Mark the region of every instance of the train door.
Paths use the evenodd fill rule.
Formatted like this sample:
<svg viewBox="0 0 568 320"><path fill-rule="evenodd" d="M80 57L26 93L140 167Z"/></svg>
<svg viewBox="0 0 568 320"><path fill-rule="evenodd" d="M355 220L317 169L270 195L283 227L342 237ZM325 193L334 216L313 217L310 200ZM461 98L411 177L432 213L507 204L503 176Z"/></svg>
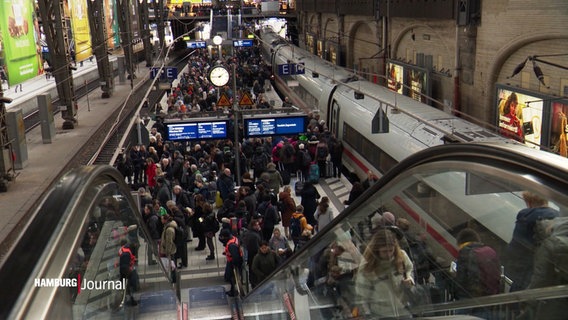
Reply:
<svg viewBox="0 0 568 320"><path fill-rule="evenodd" d="M329 129L332 134L339 138L339 127L340 111L340 107L335 100L333 100L330 112L329 125Z"/></svg>

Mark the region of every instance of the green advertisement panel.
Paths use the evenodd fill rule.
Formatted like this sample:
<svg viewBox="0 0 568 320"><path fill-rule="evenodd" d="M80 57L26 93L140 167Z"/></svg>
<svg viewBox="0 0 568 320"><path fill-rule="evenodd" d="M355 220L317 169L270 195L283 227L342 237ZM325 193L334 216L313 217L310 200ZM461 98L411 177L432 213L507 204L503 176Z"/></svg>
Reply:
<svg viewBox="0 0 568 320"><path fill-rule="evenodd" d="M71 0L69 3L73 33L73 37L75 44L76 61L82 61L88 59L92 55L90 31L89 24L87 3L83 0Z"/></svg>
<svg viewBox="0 0 568 320"><path fill-rule="evenodd" d="M119 46L120 42L118 30L118 25L116 17L115 19L116 11L116 7L115 0L104 0L104 10L106 30L106 39L107 45L109 49L113 49Z"/></svg>
<svg viewBox="0 0 568 320"><path fill-rule="evenodd" d="M0 0L0 30L2 37L2 46L8 79L10 85L21 83L28 79L35 77L38 73L39 60L34 33L33 8L33 0Z"/></svg>

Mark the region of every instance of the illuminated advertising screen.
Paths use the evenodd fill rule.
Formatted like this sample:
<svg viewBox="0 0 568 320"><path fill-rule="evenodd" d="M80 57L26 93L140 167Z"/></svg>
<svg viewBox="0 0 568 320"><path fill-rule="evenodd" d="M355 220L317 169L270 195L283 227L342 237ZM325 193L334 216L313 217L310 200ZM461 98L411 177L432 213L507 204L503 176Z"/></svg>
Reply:
<svg viewBox="0 0 568 320"><path fill-rule="evenodd" d="M39 31L33 17L34 9L34 2L30 0L0 0L0 26L1 36L0 40L4 55L7 70L6 71L9 85L17 84L34 77L38 75L39 65L39 57L36 48L36 39L34 33L36 33L39 40Z"/></svg>
<svg viewBox="0 0 568 320"><path fill-rule="evenodd" d="M254 118L244 119L245 125L245 137L251 137L267 136L278 135L295 135L305 133L307 117L305 116L294 116L290 117L282 117L260 118Z"/></svg>
<svg viewBox="0 0 568 320"><path fill-rule="evenodd" d="M227 121L215 121L207 120L209 121L189 122L166 123L167 134L169 141L214 139L227 139Z"/></svg>
<svg viewBox="0 0 568 320"><path fill-rule="evenodd" d="M507 137L526 143L530 147L538 149L541 143L543 119L543 98L503 88L497 88L497 109L498 114L497 121L500 134Z"/></svg>
<svg viewBox="0 0 568 320"><path fill-rule="evenodd" d="M568 145L567 141L568 129L567 117L568 111L568 102L552 102L552 115L550 131L550 146L553 151L554 152L564 157L568 157Z"/></svg>
<svg viewBox="0 0 568 320"><path fill-rule="evenodd" d="M403 84L404 82L403 78L404 70L403 66L390 62L387 63L388 77L388 87L389 89L398 93L403 94Z"/></svg>
<svg viewBox="0 0 568 320"><path fill-rule="evenodd" d="M90 30L88 16L88 10L86 2L82 0L70 0L69 5L73 33L75 56L76 54L76 61L82 61L88 59L92 55L91 44Z"/></svg>
<svg viewBox="0 0 568 320"><path fill-rule="evenodd" d="M409 92L408 96L414 99L423 103L428 103L430 99L427 99L428 93L428 74L426 71L415 69L408 69L408 76L407 85L409 88Z"/></svg>
<svg viewBox="0 0 568 320"><path fill-rule="evenodd" d="M242 39L240 40L234 40L233 42L233 46L236 47L252 47L253 45L253 40L251 39Z"/></svg>

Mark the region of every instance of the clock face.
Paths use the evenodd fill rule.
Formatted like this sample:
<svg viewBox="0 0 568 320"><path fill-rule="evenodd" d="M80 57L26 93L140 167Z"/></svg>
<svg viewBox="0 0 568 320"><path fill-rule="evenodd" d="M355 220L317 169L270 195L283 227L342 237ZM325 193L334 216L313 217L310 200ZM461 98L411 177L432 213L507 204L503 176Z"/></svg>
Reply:
<svg viewBox="0 0 568 320"><path fill-rule="evenodd" d="M228 82L230 77L229 73L227 69L221 66L217 66L212 68L209 75L210 80L212 84L218 87L225 86Z"/></svg>

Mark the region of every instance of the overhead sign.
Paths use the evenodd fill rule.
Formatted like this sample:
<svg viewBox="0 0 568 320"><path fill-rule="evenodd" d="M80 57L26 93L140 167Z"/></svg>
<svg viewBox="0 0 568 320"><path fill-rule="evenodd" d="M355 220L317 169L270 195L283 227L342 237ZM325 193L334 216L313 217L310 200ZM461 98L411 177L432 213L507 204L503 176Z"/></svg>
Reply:
<svg viewBox="0 0 568 320"><path fill-rule="evenodd" d="M186 45L188 49L193 49L206 48L207 46L206 42L204 41L188 41L187 40Z"/></svg>
<svg viewBox="0 0 568 320"><path fill-rule="evenodd" d="M287 64L279 64L278 67L278 74L282 76L285 75L305 74L305 62L301 62L297 64L293 63Z"/></svg>
<svg viewBox="0 0 568 320"><path fill-rule="evenodd" d="M158 73L160 72L159 77L160 80L173 80L177 78L178 74L178 69L175 67L167 67L161 68L161 73L159 67L152 67L150 71L150 78L152 79L156 79L154 78L158 77Z"/></svg>
<svg viewBox="0 0 568 320"><path fill-rule="evenodd" d="M262 118L244 118L245 128L245 136L248 137L269 136L276 135L295 135L307 132L306 129L307 116L303 115L297 116L268 117Z"/></svg>
<svg viewBox="0 0 568 320"><path fill-rule="evenodd" d="M233 46L236 47L252 47L253 45L253 40L249 39L242 39L238 40L233 40Z"/></svg>
<svg viewBox="0 0 568 320"><path fill-rule="evenodd" d="M241 98L239 102L239 106L252 106L254 103L251 98L250 94L245 92Z"/></svg>
<svg viewBox="0 0 568 320"><path fill-rule="evenodd" d="M228 97L225 93L222 93L220 96L219 100L217 102L217 106L226 107L231 106L231 103Z"/></svg>
<svg viewBox="0 0 568 320"><path fill-rule="evenodd" d="M167 134L170 141L191 140L214 139L227 139L227 127L228 125L226 120L216 120L207 119L202 121L180 122L166 123Z"/></svg>

